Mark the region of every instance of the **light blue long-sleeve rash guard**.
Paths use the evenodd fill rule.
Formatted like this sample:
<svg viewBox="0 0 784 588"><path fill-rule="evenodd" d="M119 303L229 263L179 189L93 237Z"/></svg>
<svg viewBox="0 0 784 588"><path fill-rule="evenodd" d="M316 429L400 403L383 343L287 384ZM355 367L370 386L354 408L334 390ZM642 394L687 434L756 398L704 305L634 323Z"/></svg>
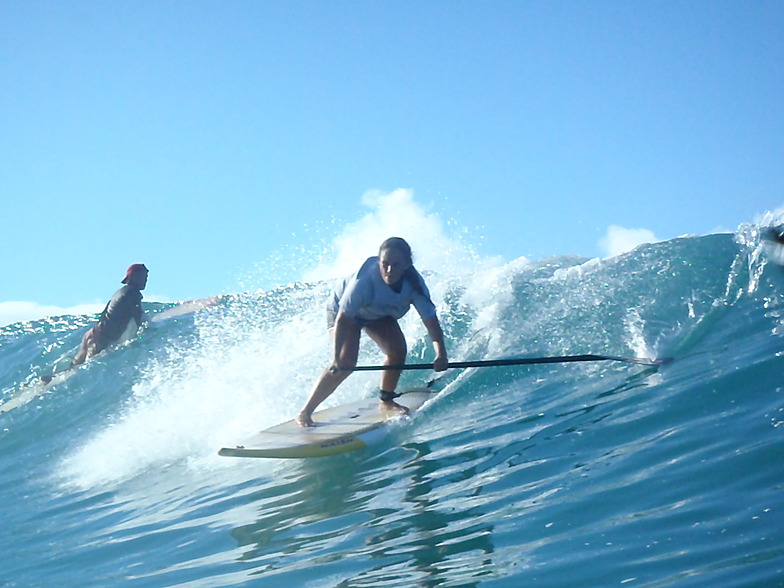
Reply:
<svg viewBox="0 0 784 588"><path fill-rule="evenodd" d="M420 283L421 293L404 277L400 293L396 292L382 280L378 257L372 257L367 259L356 273L338 282L327 309L337 314L340 309L347 316L362 323L367 323L381 318L390 317L399 319L405 315L413 304L421 318L425 320L436 316L436 308L430 298L429 291L421 275L417 272L416 276Z"/></svg>

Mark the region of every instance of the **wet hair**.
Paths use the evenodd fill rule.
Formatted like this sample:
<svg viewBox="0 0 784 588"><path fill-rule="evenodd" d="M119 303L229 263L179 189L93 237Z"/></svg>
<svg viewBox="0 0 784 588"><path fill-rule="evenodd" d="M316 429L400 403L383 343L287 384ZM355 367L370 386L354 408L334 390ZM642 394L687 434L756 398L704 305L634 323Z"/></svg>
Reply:
<svg viewBox="0 0 784 588"><path fill-rule="evenodd" d="M405 279L409 282L416 292L425 295L419 275L413 264L412 252L409 244L403 239L399 237L390 237L383 242L379 248L379 256L383 250L391 249L395 250L403 255L409 266L403 275L403 279Z"/></svg>
<svg viewBox="0 0 784 588"><path fill-rule="evenodd" d="M393 249L403 254L407 262L411 265L413 265L412 254L410 246L404 239L397 237L390 237L383 242L379 248L379 254L384 250Z"/></svg>

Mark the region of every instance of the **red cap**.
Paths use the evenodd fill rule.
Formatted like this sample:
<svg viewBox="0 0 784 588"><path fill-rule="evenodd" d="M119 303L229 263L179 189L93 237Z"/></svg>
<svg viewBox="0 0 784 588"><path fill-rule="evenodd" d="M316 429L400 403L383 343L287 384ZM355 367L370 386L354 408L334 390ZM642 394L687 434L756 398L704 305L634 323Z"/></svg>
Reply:
<svg viewBox="0 0 784 588"><path fill-rule="evenodd" d="M148 270L144 264L140 263L136 263L129 266L126 272L125 278L123 279L121 283L126 284L131 276L135 273L139 271L143 271L148 272Z"/></svg>

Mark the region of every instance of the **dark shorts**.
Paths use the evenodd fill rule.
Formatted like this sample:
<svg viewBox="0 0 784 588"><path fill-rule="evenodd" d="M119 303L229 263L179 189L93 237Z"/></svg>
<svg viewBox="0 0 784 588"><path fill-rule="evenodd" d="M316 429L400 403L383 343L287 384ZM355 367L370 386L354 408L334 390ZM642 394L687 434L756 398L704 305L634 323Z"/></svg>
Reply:
<svg viewBox="0 0 784 588"><path fill-rule="evenodd" d="M96 325L85 333L82 340L82 347L86 352L86 357L89 358L95 355L107 347L106 343L102 339L100 325Z"/></svg>
<svg viewBox="0 0 784 588"><path fill-rule="evenodd" d="M333 309L327 309L327 328L330 329L334 328L336 320L337 314ZM372 321L368 321L356 318L351 319L359 325L362 329Z"/></svg>

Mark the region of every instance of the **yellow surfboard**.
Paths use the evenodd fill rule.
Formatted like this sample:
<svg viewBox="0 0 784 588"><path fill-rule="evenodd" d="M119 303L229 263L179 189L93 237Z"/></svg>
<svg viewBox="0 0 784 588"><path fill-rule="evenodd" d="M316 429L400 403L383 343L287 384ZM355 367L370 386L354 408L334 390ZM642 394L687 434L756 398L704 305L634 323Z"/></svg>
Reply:
<svg viewBox="0 0 784 588"><path fill-rule="evenodd" d="M401 416L400 411L382 409L378 398L370 398L318 411L312 414L316 427L302 428L293 420L263 430L235 447L224 447L217 452L222 456L262 458L305 458L329 456L365 448L388 433L388 426ZM434 396L435 392L425 388L406 389L395 401L408 408L412 414Z"/></svg>

